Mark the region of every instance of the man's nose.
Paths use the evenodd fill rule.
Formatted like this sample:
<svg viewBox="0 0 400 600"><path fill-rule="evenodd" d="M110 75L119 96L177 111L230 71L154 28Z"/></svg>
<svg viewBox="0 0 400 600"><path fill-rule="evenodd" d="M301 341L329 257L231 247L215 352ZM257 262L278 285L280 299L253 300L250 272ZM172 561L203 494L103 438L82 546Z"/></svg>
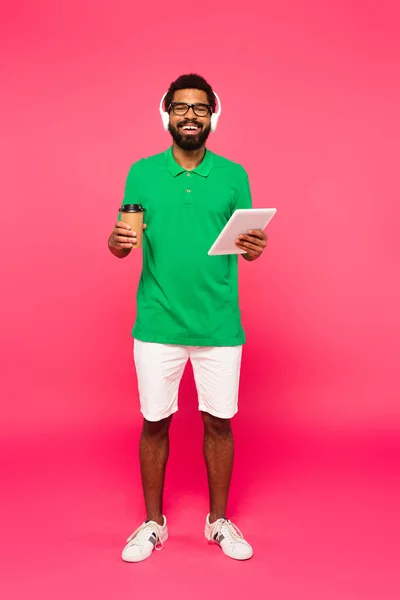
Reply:
<svg viewBox="0 0 400 600"><path fill-rule="evenodd" d="M192 106L190 106L188 111L185 116L187 117L185 118L196 118L196 116L194 112L194 107Z"/></svg>

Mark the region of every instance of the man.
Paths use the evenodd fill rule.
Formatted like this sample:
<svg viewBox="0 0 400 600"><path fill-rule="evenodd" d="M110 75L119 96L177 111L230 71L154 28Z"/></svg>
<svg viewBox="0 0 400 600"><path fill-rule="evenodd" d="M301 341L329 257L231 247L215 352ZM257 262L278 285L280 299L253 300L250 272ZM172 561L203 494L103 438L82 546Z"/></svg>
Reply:
<svg viewBox="0 0 400 600"><path fill-rule="evenodd" d="M248 176L242 167L206 149L206 140L215 124L216 98L210 85L199 75L183 75L172 83L163 103L173 144L166 152L141 160L132 165L125 186L124 204L141 203L145 210L143 265L137 296L137 318L133 329L135 365L137 373L141 409L144 419L140 445L140 463L147 520L130 536L122 554L123 561L138 562L149 557L155 548L161 548L168 537L167 522L162 510L164 479L169 450L169 429L173 413L178 410L178 388L187 360L192 362L204 426L204 454L208 475L210 511L206 519L205 536L211 542L218 543L228 557L240 560L250 559L253 551L240 532L227 518L226 512L233 462L233 441L230 420L237 412L239 378L242 348L245 338L240 318L238 295L237 255L209 256L208 250L234 211L239 208L251 208L251 198ZM108 242L110 251L119 258L127 257L136 241L137 233L118 219ZM237 247L247 252L241 256L248 261L257 260L266 246L267 238L263 232L256 230L240 236L236 241Z"/></svg>

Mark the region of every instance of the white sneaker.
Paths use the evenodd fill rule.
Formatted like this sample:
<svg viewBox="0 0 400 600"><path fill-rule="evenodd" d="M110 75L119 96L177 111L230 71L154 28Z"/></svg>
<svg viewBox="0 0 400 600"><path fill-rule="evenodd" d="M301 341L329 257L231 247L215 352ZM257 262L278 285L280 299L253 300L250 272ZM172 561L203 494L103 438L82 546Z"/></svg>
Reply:
<svg viewBox="0 0 400 600"><path fill-rule="evenodd" d="M122 559L127 562L140 562L150 557L154 549L161 550L164 543L168 538L167 520L164 515L164 524L161 526L153 521L144 522L138 529L131 534L127 541L128 542L122 552Z"/></svg>
<svg viewBox="0 0 400 600"><path fill-rule="evenodd" d="M244 538L239 529L227 519L222 518L211 524L209 523L209 514L206 519L205 532L205 537L212 543L218 544L226 555L231 558L238 560L245 560L250 559L253 555L253 550L249 543Z"/></svg>

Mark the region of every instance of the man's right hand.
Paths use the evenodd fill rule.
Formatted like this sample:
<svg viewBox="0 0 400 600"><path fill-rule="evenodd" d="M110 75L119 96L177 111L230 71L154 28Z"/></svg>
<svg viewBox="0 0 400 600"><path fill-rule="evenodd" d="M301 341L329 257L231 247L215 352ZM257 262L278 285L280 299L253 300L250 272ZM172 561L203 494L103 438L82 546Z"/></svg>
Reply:
<svg viewBox="0 0 400 600"><path fill-rule="evenodd" d="M137 242L137 233L133 231L130 225L118 220L113 229L110 237L108 243L110 250L117 256L123 256L127 255ZM143 230L147 227L144 223Z"/></svg>

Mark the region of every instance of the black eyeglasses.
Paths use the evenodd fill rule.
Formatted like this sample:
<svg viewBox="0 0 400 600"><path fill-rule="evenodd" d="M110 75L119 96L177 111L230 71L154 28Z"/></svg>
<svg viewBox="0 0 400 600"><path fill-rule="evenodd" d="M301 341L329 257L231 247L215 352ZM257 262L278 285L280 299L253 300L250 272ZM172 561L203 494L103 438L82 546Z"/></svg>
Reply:
<svg viewBox="0 0 400 600"><path fill-rule="evenodd" d="M175 115L180 116L184 116L188 112L191 107L195 115L199 117L204 117L208 115L211 111L210 105L206 104L199 103L193 104L178 102L171 102L170 107L170 111L171 109Z"/></svg>

